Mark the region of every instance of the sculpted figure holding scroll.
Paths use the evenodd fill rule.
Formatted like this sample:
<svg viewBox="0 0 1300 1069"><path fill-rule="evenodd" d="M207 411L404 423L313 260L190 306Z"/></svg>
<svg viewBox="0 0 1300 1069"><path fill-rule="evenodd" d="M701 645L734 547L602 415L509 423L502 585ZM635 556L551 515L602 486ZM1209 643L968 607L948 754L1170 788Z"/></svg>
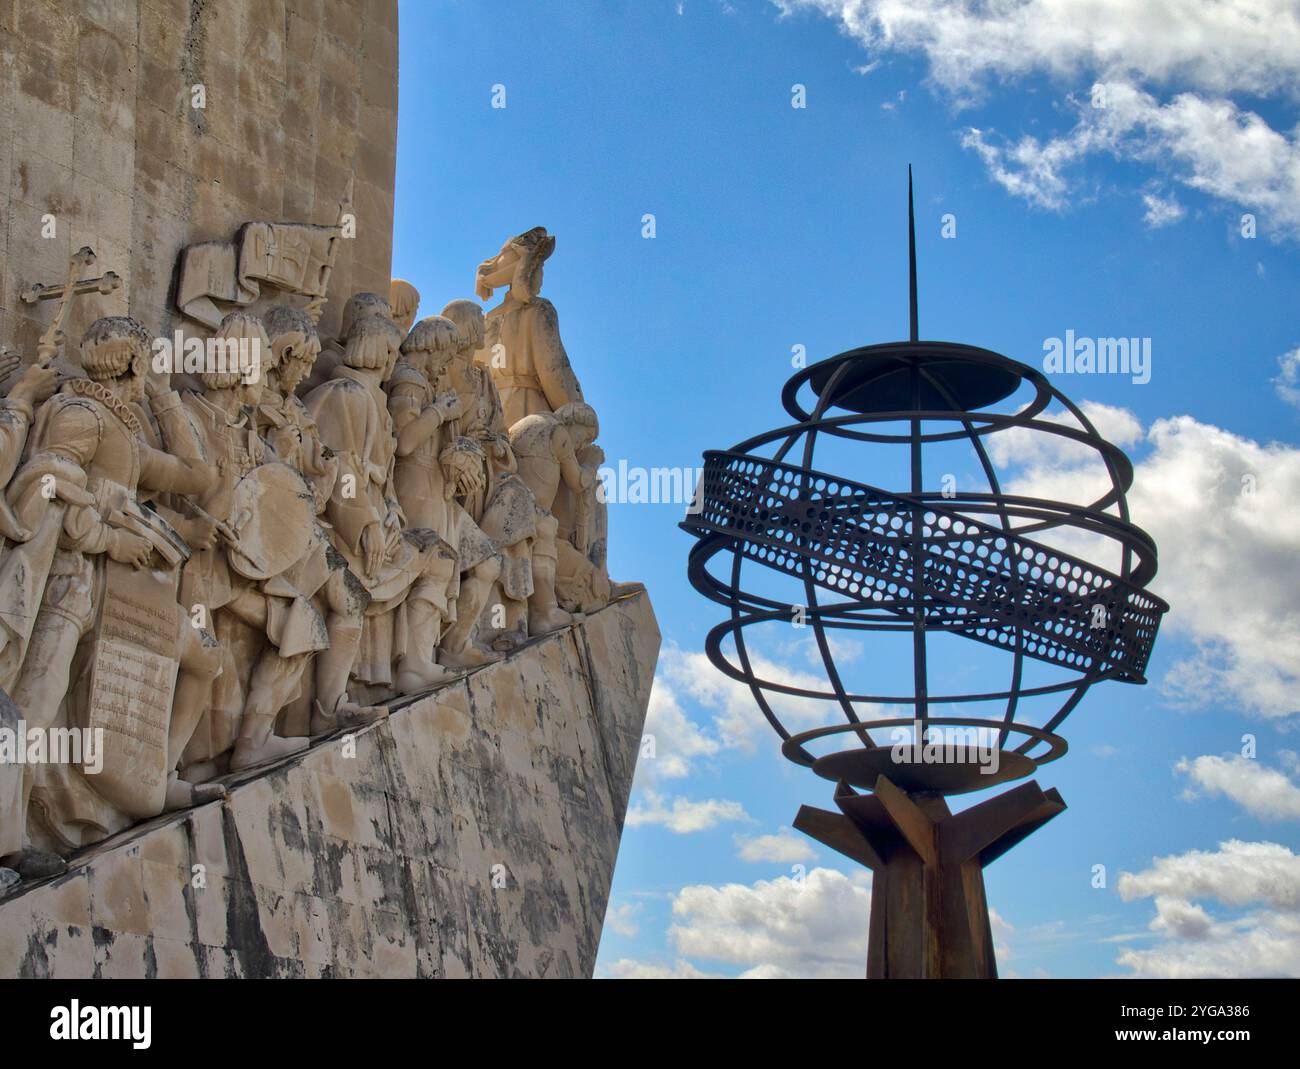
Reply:
<svg viewBox="0 0 1300 1069"><path fill-rule="evenodd" d="M95 320L82 339L80 360L88 378L72 379L39 411L24 463L8 487L8 502L19 522L30 529L53 521L58 533L48 560L31 578L41 589L37 615L12 698L31 727L82 726L103 731L102 766L91 776L78 761L26 767L23 790L29 840L9 866L33 876L51 853L65 853L159 812L225 793L219 786L196 787L178 779L174 769L193 722L171 718L174 693L179 710L203 709L220 663L211 635L193 626L177 601L179 568L189 549L164 517L138 500L138 489L204 494L212 485L216 474L194 457L198 451L178 396L147 376L151 337L129 316ZM145 392L169 450L154 449L145 441L140 404ZM64 481L84 493L83 504L50 489Z"/></svg>

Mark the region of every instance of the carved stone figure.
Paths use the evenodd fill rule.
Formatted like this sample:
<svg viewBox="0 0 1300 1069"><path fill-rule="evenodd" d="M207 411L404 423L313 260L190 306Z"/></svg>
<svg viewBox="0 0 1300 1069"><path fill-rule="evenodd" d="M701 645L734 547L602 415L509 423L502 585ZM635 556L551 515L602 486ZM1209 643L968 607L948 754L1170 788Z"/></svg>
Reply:
<svg viewBox="0 0 1300 1069"><path fill-rule="evenodd" d="M417 318L420 300L419 291L410 283L401 279L391 279L388 300L393 321L403 335L408 334Z"/></svg>
<svg viewBox="0 0 1300 1069"><path fill-rule="evenodd" d="M538 507L546 511L556 526L555 557L544 566L555 569L551 580L557 601L569 612L592 612L609 602L609 582L587 558L588 494L596 480L595 470L583 466L578 454L591 444L599 430L595 411L583 402L572 402L552 414L537 413L523 418L511 427L509 438L519 466L519 473L534 494ZM568 525L562 528L555 507L563 489L572 506L564 512ZM538 558L534 557L534 571L538 569Z"/></svg>
<svg viewBox="0 0 1300 1069"><path fill-rule="evenodd" d="M352 323L341 367L304 400L324 442L339 458L338 476L324 513L331 526L334 546L370 595L357 662L351 673L359 682L404 693L428 687L448 675L434 660L440 624L448 609L446 571L438 559L455 555L434 530L408 528L392 481L396 442L383 384L392 374L402 339L387 316L369 315Z"/></svg>
<svg viewBox="0 0 1300 1069"><path fill-rule="evenodd" d="M445 667L466 668L488 663L497 657L473 646L474 626L502 566L495 542L481 530L456 496L456 471L449 471L443 454L455 443L450 434L450 425L464 414L462 400L450 383L448 363L461 344L457 324L443 317L430 317L416 324L402 345L402 357L388 385L389 406L397 436L394 485L409 524L436 530L456 555L448 564L448 624L440 642L439 660Z"/></svg>
<svg viewBox="0 0 1300 1069"><path fill-rule="evenodd" d="M50 367L34 363L23 370L15 379L0 407L0 486L8 484L20 462L36 406L51 396L57 384L58 373ZM8 697L21 665L36 607L16 600L0 602L0 726L16 732L23 728L23 715ZM0 761L0 858L19 854L23 847L23 766L13 761ZM27 563L25 555L8 551L16 543L26 543L35 532L21 525L5 499L0 499L0 595L24 590L23 573ZM0 382L11 377L21 361L18 353L0 353ZM0 868L0 890L16 881L20 875L10 868ZM88 497L78 488L75 495L83 503L88 503Z"/></svg>
<svg viewBox="0 0 1300 1069"><path fill-rule="evenodd" d="M508 240L497 255L485 261L477 268L476 293L483 301L491 298L496 287L510 286L503 301L487 313L485 341L475 360L489 368L501 396L505 423L508 427L529 414L554 411L566 403L583 400L583 393L560 338L557 311L549 301L540 297L544 262L553 253L556 239L539 226Z"/></svg>
<svg viewBox="0 0 1300 1069"><path fill-rule="evenodd" d="M338 338L322 344L321 351L309 375L298 387L298 393L304 397L332 377L342 363L347 340L360 320L370 316L378 316L393 324L392 311L387 299L377 294L369 292L358 292L349 297L344 306ZM399 328L399 336L405 335Z"/></svg>
<svg viewBox="0 0 1300 1069"><path fill-rule="evenodd" d="M28 542L36 532L22 525L4 497L0 497L0 596L0 689L7 691L12 688L21 665L35 612L35 605L3 594L19 595L23 583L15 573L24 570L28 561L24 554L9 551L14 545ZM0 487L9 484L20 462L37 406L52 395L58 383L58 371L40 363L29 365L16 377L0 407ZM5 353L0 359L0 380L8 379L19 365L18 353ZM54 488L72 495L73 503L89 504L88 495L70 483L55 481ZM0 856L11 851L3 848L6 829L0 825ZM0 776L8 775L6 769L0 769Z"/></svg>
<svg viewBox="0 0 1300 1069"><path fill-rule="evenodd" d="M233 243L189 247L183 257L181 307L216 330L200 351L184 345L184 366L154 362L159 349L143 326L129 317L100 317L83 336L78 366L59 354L68 299L104 281L78 278L84 262L75 256L58 314L41 339L37 364L18 372L19 357L0 348L0 452L0 728L42 732L86 727L103 735L100 769L89 752L64 761L0 765L0 887L61 872L66 854L161 812L221 797L223 776L301 751L315 737L385 716L391 697L425 691L605 604L618 590L604 571L604 507L596 495L597 425L560 344L553 307L536 295L554 240L540 228L519 236L479 269L480 294L509 284L508 296L487 318L474 300L457 300L419 323L416 287L393 278L388 295L356 293L345 303L339 337L323 347L316 329L343 222L333 228L250 223ZM262 283L309 298L305 306L263 306ZM56 357L69 377L57 393Z"/></svg>
<svg viewBox="0 0 1300 1069"><path fill-rule="evenodd" d="M185 394L184 403L199 445L199 459L217 471L218 479L209 491L183 503L208 525L183 571L182 603L214 619L225 668L216 686L204 733L184 754L188 765L215 759L233 745L228 767L236 770L304 748L305 740L274 737L273 726L278 712L296 694L312 654L329 646L325 623L310 599L329 574L315 523L315 499L301 470L279 461L260 436L253 412L265 389L260 356L271 348L259 319L246 313L232 313L224 318L215 338L243 342L259 355L255 367L200 373L205 392Z"/></svg>
<svg viewBox="0 0 1300 1069"><path fill-rule="evenodd" d="M257 411L258 429L282 461L304 473L312 487L316 516L323 515L338 478L338 459L320 438L318 428L302 400L295 393L296 387L309 374L321 348L314 325L305 312L282 304L271 309L262 319L270 341L271 357L266 366L266 387ZM315 592L318 607L325 617L330 645L316 654L308 731L313 735L325 734L341 726L356 725L384 715L385 709L351 702L347 692L350 673L358 651L370 595L357 577L349 570L343 557L331 548L328 533L318 525L310 571L319 578L323 562L325 573L324 583ZM312 584L299 575L296 581L303 590Z"/></svg>
<svg viewBox="0 0 1300 1069"><path fill-rule="evenodd" d="M456 479L458 500L502 553L502 569L497 585L501 596L502 620L487 623L486 629L496 650L509 650L529 637L567 625L572 619L555 605L553 586L554 525L546 513L538 508L531 492L519 475L506 430L500 398L487 369L474 363L473 355L483 344L484 320L481 308L471 300L455 300L445 307L442 314L456 324L459 334L458 347L446 369L449 383L461 399L462 415L449 428L449 443L444 455ZM456 626L465 623L463 613Z"/></svg>
<svg viewBox="0 0 1300 1069"><path fill-rule="evenodd" d="M220 668L210 636L193 627L177 601L179 568L189 551L173 528L136 496L139 489L204 493L213 485L214 472L193 458L198 450L178 397L146 376L150 337L141 325L128 317L106 317L93 323L81 342L81 361L88 378L70 380L41 410L27 447L25 462L8 487L8 503L24 528L57 523L49 556L33 554L26 582L40 589L39 608L12 696L31 728L86 726L103 731L102 769L88 776L79 762L26 765L23 795L29 841L9 863L24 875L47 864L49 853L63 853L170 807L222 793L222 787L192 787L173 772L193 720L169 717L174 694L182 714L205 707L210 684ZM154 449L144 440L140 402L145 390L169 451ZM90 499L78 504L47 489L65 480ZM6 812L5 824L23 816Z"/></svg>

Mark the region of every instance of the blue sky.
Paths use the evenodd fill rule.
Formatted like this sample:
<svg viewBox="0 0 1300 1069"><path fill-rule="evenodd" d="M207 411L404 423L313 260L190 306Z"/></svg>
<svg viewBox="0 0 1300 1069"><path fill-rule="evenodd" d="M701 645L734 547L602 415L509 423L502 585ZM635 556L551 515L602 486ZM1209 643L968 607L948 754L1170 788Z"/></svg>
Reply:
<svg viewBox="0 0 1300 1069"><path fill-rule="evenodd" d="M1110 375L1061 376L1056 383L1135 458L1134 516L1162 545L1157 591L1173 603L1144 687L1098 686L1063 726L1072 752L1037 777L1062 791L1070 810L986 871L1003 973L1030 976L1300 974L1300 802L1295 655L1300 634L1300 495L1299 153L1294 135L1300 13L1295 2L1171 3L1185 30L1176 37L1118 0L1071 0L1075 21L1027 0L996 17L963 0L867 1L402 2L395 272L421 289L425 315L472 291L474 267L511 235L542 224L559 238L544 279L572 362L602 421L601 442L612 465L694 468L702 454L785 422L778 400L797 344L813 359L906 335L906 169L915 168L921 337L968 341L1041 367L1045 339L1065 335L1151 338L1151 382ZM697 655L720 611L687 585L680 504L611 506L611 572L647 583L666 643L650 723L657 749L639 768L597 971L604 975L856 975L863 968L868 880L847 861L787 830L799 803L829 806L830 784L782 760L772 731ZM1003 459L1024 486L1084 487L1088 476L1074 457L1015 446ZM766 652L789 673L811 672L806 639L794 634ZM1109 26L1104 49L1073 24ZM854 478L883 482L866 454ZM1255 758L1237 756L1245 732L1258 738ZM858 669L873 672L871 646L857 652ZM1106 888L1093 888L1093 865L1106 865ZM940 236L946 213L956 217L956 238ZM792 108L793 86L805 86L806 108ZM1243 213L1255 216L1256 237L1242 236ZM505 108L492 108L493 86L505 86Z"/></svg>

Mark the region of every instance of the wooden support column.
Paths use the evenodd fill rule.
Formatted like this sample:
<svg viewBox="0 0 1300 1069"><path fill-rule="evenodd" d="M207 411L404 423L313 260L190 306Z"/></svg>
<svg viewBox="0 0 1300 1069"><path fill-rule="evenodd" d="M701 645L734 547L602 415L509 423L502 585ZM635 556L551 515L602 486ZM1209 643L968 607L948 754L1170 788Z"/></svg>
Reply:
<svg viewBox="0 0 1300 1069"><path fill-rule="evenodd" d="M997 970L984 887L983 868L1067 807L1055 788L1044 791L1032 780L953 816L940 794L907 794L881 775L872 794L859 794L841 781L834 797L839 813L803 806L793 827L873 870L873 879L867 978L996 978Z"/></svg>

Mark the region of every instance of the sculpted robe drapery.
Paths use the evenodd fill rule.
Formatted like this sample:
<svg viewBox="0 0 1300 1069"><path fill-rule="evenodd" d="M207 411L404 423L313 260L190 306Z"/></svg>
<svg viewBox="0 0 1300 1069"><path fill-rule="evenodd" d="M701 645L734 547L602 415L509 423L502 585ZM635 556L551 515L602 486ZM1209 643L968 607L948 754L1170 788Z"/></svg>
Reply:
<svg viewBox="0 0 1300 1069"><path fill-rule="evenodd" d="M518 476L507 436L502 401L488 369L473 363L449 367L446 382L461 398L462 414L447 425L447 453L473 454L483 474L483 487L460 498L465 511L502 555L501 586L508 598L523 601L534 591L530 557L536 530L537 514L531 492Z"/></svg>
<svg viewBox="0 0 1300 1069"><path fill-rule="evenodd" d="M7 502L0 496L0 588L0 595L6 592L26 593L16 604L0 600L0 693L0 727L17 732L21 727L22 714L7 696L17 676L39 600L39 592L33 602L25 577L28 561L24 554L10 552L10 542L26 542L33 533L19 524ZM8 486L21 458L32 419L31 405L7 397L0 405L0 485ZM0 857L13 852L22 847L22 830L17 821L5 819L5 815L21 810L22 766L11 763L0 764Z"/></svg>
<svg viewBox="0 0 1300 1069"><path fill-rule="evenodd" d="M444 444L445 424L441 424L407 456L396 456L394 463L394 490L409 524L436 530L454 545L455 518L453 511L455 507L440 456ZM405 362L399 362L386 386L389 412L397 435L435 400L435 390L423 373Z"/></svg>
<svg viewBox="0 0 1300 1069"><path fill-rule="evenodd" d="M447 577L448 591L447 620L456 620L460 576L496 553L496 546L454 496L454 485L443 465L442 454L453 426L451 422L442 424L407 456L395 456L393 487L410 526L435 530L456 553L456 560L451 562ZM429 406L440 392L446 393L451 387L445 373L439 377L437 385L430 384L424 373L400 361L387 386L390 412L395 432L399 434Z"/></svg>
<svg viewBox="0 0 1300 1069"><path fill-rule="evenodd" d="M44 568L28 574L28 586L39 608L24 661L12 695L32 727L78 726L86 722L87 712L75 706L89 698L81 682L95 638L92 629L104 590L108 548L122 530L146 537L170 565L167 589L178 624L176 647L189 619L176 610L178 540L159 516L140 507L137 490L200 492L208 486L208 471L192 459L198 448L175 392L151 399L169 451L152 448L146 441L139 411L88 379L71 380L41 411L29 442L26 461L8 488L8 500L20 522L38 532L21 548L36 549L50 523L56 524L57 550ZM105 754L106 772L87 777L75 763L37 766L31 803L47 848L66 849L80 845L86 835L97 839L161 810L166 771L165 726L157 766L137 791L131 788L132 770L112 768L113 753ZM68 505L47 498L43 485L45 477L72 480L92 496L93 505ZM155 721L161 710L141 708L138 715ZM16 818L0 813L0 825Z"/></svg>
<svg viewBox="0 0 1300 1069"><path fill-rule="evenodd" d="M560 338L557 313L552 303L538 296L522 304L508 298L501 305L487 313L485 346L475 354L475 361L489 368L503 406L505 427L510 427L528 414L553 412L566 403L583 400L582 390Z"/></svg>
<svg viewBox="0 0 1300 1069"><path fill-rule="evenodd" d="M324 621L310 599L328 576L323 544L313 540L307 553L291 569L255 583L233 570L225 544L195 551L183 569L180 602L186 606L204 605L222 650L223 669L214 686L208 707L184 752L183 764L210 760L231 747L236 739L248 696L252 671L270 643L282 661L285 681L300 680L311 654L329 646ZM243 413L234 420L200 393L187 393L182 400L199 448L199 458L221 476L213 488L194 500L204 511L227 523L236 521L231 514L231 498L238 481L260 465L278 460L257 432L256 422ZM266 606L265 626L255 628L226 608L242 593L254 588ZM178 512L184 513L184 502L172 501Z"/></svg>
<svg viewBox="0 0 1300 1069"><path fill-rule="evenodd" d="M27 578L28 564L27 554L11 552L11 543L25 543L36 533L21 524L4 498L0 497L0 575L0 690L9 691L12 687L21 664L37 605L32 599ZM12 398L0 400L0 486L8 486L22 457L33 415L30 404ZM0 855L8 851L0 849Z"/></svg>
<svg viewBox="0 0 1300 1069"><path fill-rule="evenodd" d="M345 365L304 399L307 409L316 424L321 440L338 455L338 474L324 514L333 529L334 545L372 598L366 617L358 662L353 674L364 683L391 684L392 661L406 649L405 616L389 619L389 613L403 604L414 584L437 568L433 557L455 555L436 532L406 530L373 576L367 570L362 533L373 524L388 538L385 519L393 513L406 525L393 483L395 436L384 393L371 389L362 374ZM446 582L420 583L420 596L428 598L442 614L447 612Z"/></svg>

